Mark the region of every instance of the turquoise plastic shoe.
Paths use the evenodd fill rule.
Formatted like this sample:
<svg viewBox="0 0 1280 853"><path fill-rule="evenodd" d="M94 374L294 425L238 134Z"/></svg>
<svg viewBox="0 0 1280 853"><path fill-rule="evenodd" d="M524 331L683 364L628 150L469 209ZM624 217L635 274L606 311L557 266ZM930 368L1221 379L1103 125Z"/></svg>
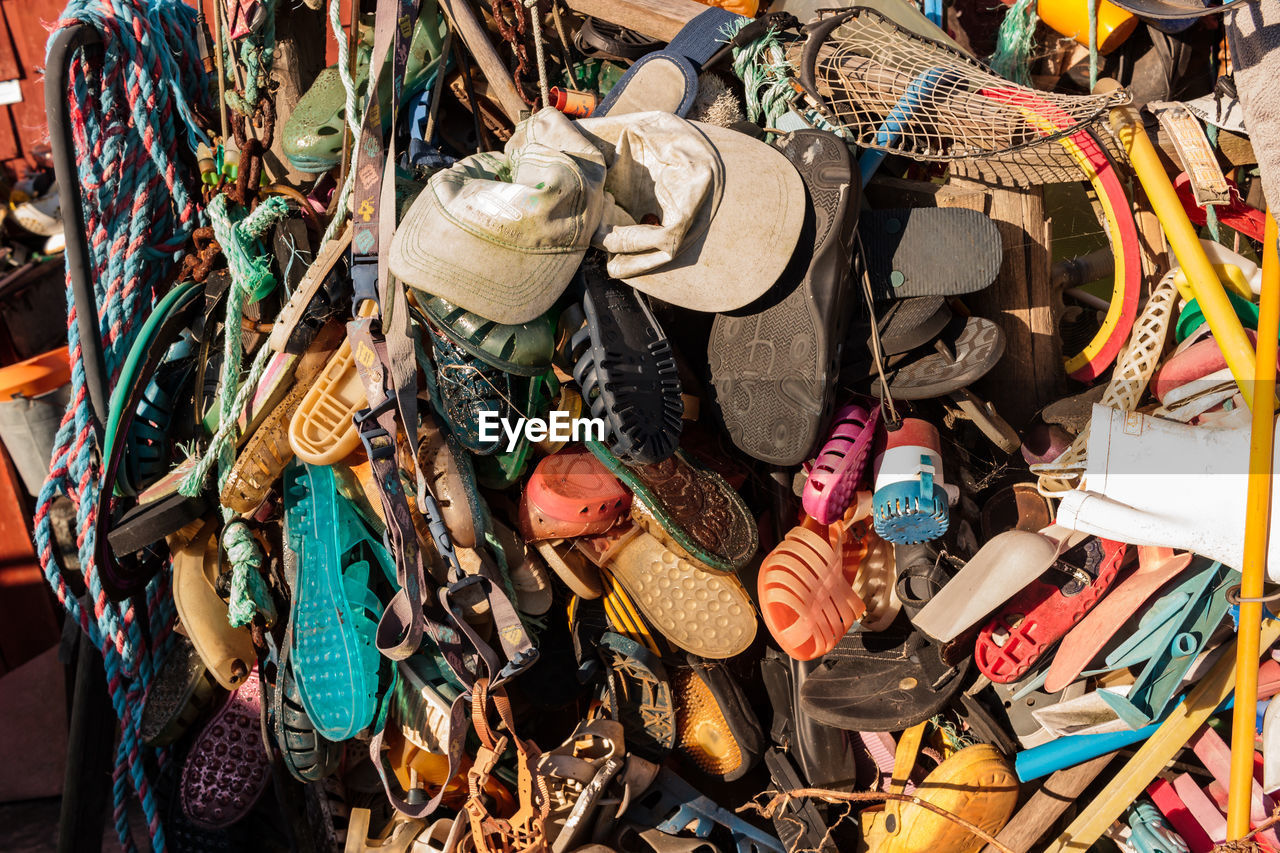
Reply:
<svg viewBox="0 0 1280 853"><path fill-rule="evenodd" d="M333 742L349 739L370 726L376 714L382 658L375 645L375 635L383 604L370 585L375 564L394 586L395 570L391 557L360 520L352 504L338 494L332 469L327 466L311 466L294 462L284 472L284 495L288 544L299 556L292 617L292 658L301 702L320 735Z"/></svg>

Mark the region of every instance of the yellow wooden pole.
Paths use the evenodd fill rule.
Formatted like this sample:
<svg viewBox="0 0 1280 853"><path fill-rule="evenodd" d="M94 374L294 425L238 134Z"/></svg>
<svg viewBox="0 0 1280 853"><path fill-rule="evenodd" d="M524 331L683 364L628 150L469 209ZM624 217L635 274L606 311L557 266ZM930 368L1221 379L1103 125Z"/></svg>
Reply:
<svg viewBox="0 0 1280 853"><path fill-rule="evenodd" d="M1134 106L1124 105L1110 110L1110 125L1126 148L1131 165L1141 184L1181 267L1185 270L1191 288L1246 403L1252 410L1254 395L1254 351L1221 283L1201 244ZM1118 89L1116 81L1104 79L1095 88L1096 93Z"/></svg>
<svg viewBox="0 0 1280 853"><path fill-rule="evenodd" d="M1252 420L1241 598L1238 633L1227 825L1227 840L1239 840L1249 833L1255 745L1259 644L1263 604L1247 600L1263 596L1271 515L1272 465L1274 446L1274 407L1262 403L1274 399L1276 381L1277 339L1280 334L1280 254L1276 221L1268 210L1265 221L1260 307L1255 372L1257 389Z"/></svg>

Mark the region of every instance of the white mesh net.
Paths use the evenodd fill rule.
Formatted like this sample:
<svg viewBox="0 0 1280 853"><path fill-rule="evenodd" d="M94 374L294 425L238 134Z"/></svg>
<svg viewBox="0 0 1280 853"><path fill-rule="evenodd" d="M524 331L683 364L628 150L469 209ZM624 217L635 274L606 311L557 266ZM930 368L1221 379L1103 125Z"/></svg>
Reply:
<svg viewBox="0 0 1280 853"><path fill-rule="evenodd" d="M788 60L798 73L802 87L828 120L844 129L846 137L860 146L924 160L969 162L953 164L976 177L1014 177L1031 173L1046 178L1062 173L1078 180L1079 171L1064 145L1050 144L1096 126L1110 108L1128 101L1123 90L1103 95L1078 96L1050 93L1019 86L1001 77L962 52L903 29L871 8L854 8L820 19L806 27L807 41L788 50ZM1103 142L1115 153L1114 142L1103 132Z"/></svg>

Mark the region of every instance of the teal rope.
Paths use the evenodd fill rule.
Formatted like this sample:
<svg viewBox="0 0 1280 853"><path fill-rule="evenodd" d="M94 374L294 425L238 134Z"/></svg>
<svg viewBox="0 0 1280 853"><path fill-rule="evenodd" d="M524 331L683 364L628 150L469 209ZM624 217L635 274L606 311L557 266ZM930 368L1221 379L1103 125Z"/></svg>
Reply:
<svg viewBox="0 0 1280 853"><path fill-rule="evenodd" d="M743 47L733 49L733 70L744 86L748 119L764 127L776 127L783 116L793 109L801 113L812 126L844 136L844 128L830 123L815 111L804 107L796 98L791 82L792 70L786 59L779 32L771 27L764 36ZM743 26L750 22L749 18L741 18L725 26L723 35L726 42Z"/></svg>
<svg viewBox="0 0 1280 853"><path fill-rule="evenodd" d="M233 566L228 615L228 621L232 626L239 627L250 625L256 615L261 614L270 621L274 621L274 611L271 598L261 572L263 556L246 523L238 519L233 519L226 524L223 532L222 543Z"/></svg>
<svg viewBox="0 0 1280 853"><path fill-rule="evenodd" d="M998 30L995 50L990 59L990 65L994 71L1009 80L1022 86L1031 87L1030 70L1031 53L1035 43L1035 35L1038 19L1035 0L1018 0L1008 10Z"/></svg>

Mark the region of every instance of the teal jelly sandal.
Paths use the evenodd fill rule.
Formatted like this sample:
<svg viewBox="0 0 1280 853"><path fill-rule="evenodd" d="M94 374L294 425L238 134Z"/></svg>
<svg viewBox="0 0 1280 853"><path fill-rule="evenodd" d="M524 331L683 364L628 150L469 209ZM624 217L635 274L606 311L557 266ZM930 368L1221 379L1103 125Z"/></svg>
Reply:
<svg viewBox="0 0 1280 853"><path fill-rule="evenodd" d="M395 566L380 542L373 538L350 503L339 495L332 468L292 463L284 473L284 493L288 546L297 552L299 560L292 615L292 658L302 705L321 736L335 743L352 737L372 724L376 713L382 659L374 642L383 604L371 587L374 563L394 584Z"/></svg>
<svg viewBox="0 0 1280 853"><path fill-rule="evenodd" d="M324 68L299 100L284 127L283 148L286 157L295 168L308 173L324 173L340 163L346 119L346 96L337 65ZM446 27L439 15L436 2L423 5L412 36L402 95L405 101L430 84L438 71ZM362 103L366 95L374 28L362 25L355 81L356 98ZM383 133L388 131L391 118L391 75L388 67L379 76L378 96L384 122Z"/></svg>

